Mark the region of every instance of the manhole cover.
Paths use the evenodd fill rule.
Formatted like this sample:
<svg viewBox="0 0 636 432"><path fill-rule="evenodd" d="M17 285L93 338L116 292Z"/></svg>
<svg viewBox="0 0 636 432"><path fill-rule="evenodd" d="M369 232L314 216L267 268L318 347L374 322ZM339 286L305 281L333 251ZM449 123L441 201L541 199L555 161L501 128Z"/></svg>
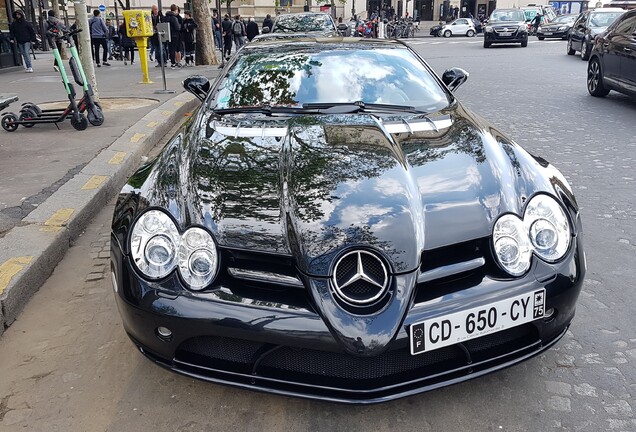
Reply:
<svg viewBox="0 0 636 432"><path fill-rule="evenodd" d="M99 104L105 112L112 111L129 110L136 109L158 104L160 100L147 98L100 98ZM64 109L69 103L61 100L56 102L48 102L37 105L43 109Z"/></svg>

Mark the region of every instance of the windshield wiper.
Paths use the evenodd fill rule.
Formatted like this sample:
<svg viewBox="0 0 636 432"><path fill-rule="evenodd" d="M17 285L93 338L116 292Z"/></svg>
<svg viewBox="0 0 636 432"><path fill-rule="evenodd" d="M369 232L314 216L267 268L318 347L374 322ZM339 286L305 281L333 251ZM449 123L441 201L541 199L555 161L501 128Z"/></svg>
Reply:
<svg viewBox="0 0 636 432"><path fill-rule="evenodd" d="M362 101L356 101L354 102L322 103L309 103L303 104L303 108L308 109L317 109L326 114L341 114L352 113L395 112L403 112L417 114L424 114L426 113L412 106L372 103L366 103Z"/></svg>
<svg viewBox="0 0 636 432"><path fill-rule="evenodd" d="M274 114L321 114L321 111L317 109L307 109L303 107L272 106L270 105L260 105L262 106L239 107L221 108L213 109L213 113L221 115L227 114L248 113L253 113L269 115L270 116Z"/></svg>

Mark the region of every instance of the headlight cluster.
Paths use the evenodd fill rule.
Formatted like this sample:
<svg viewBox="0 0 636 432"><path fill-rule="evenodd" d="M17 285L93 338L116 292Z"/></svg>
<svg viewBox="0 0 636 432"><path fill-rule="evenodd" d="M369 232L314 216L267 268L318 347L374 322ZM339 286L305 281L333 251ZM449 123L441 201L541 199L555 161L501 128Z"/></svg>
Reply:
<svg viewBox="0 0 636 432"><path fill-rule="evenodd" d="M485 32L490 33L494 32L493 31L493 28L489 26L486 26L485 28Z"/></svg>
<svg viewBox="0 0 636 432"><path fill-rule="evenodd" d="M157 279L164 277L178 267L180 274L192 290L200 290L204 288L213 280L218 268L218 255L216 247L211 235L204 229L197 227L190 228L181 235L171 218L165 213L159 210L151 210L144 213L137 221L133 227L130 240L132 257L138 269L148 278Z"/></svg>
<svg viewBox="0 0 636 432"><path fill-rule="evenodd" d="M571 233L569 221L561 205L554 199L549 196L540 194L532 198L526 207L523 219L511 214L504 215L498 219L494 226L493 239L495 254L499 263L505 271L514 276L519 276L525 273L530 266L532 251L542 259L549 262L556 262L565 255L569 247L571 239Z"/></svg>
<svg viewBox="0 0 636 432"><path fill-rule="evenodd" d="M559 27L558 27L557 31L564 31L568 29L568 27L566 26L561 26Z"/></svg>
<svg viewBox="0 0 636 432"><path fill-rule="evenodd" d="M521 26L518 29L518 31L523 32L527 32L528 30L527 26L525 24Z"/></svg>

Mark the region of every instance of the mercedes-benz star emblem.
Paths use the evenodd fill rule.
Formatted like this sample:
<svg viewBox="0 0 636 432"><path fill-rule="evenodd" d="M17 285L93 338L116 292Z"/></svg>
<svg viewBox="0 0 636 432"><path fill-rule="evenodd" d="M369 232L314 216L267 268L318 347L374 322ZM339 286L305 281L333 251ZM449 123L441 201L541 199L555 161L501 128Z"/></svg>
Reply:
<svg viewBox="0 0 636 432"><path fill-rule="evenodd" d="M334 268L333 275L333 283L336 294L343 300L348 303L356 305L362 305L371 303L380 298L385 292L388 286L389 279L387 269L384 263L378 256L371 252L362 250L356 250L343 255L337 262Z"/></svg>

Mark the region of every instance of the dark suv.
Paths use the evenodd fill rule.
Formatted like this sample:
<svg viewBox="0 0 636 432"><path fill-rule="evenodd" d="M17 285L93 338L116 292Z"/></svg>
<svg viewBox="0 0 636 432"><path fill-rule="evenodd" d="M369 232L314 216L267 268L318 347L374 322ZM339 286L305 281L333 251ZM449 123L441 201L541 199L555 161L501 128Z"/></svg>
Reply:
<svg viewBox="0 0 636 432"><path fill-rule="evenodd" d="M520 9L497 9L492 12L484 33L484 48L489 48L492 44L513 43L521 43L521 47L526 47L528 43L528 35L524 12Z"/></svg>
<svg viewBox="0 0 636 432"><path fill-rule="evenodd" d="M636 9L627 12L614 22L607 32L597 37L593 47L588 65L587 80L587 86L589 93L593 96L602 97L607 95L612 90L636 97Z"/></svg>
<svg viewBox="0 0 636 432"><path fill-rule="evenodd" d="M626 11L618 8L603 8L601 9L588 10L581 13L573 25L569 36L566 50L568 55L574 55L576 51L580 51L581 59L587 61L595 38L604 31L620 16Z"/></svg>

